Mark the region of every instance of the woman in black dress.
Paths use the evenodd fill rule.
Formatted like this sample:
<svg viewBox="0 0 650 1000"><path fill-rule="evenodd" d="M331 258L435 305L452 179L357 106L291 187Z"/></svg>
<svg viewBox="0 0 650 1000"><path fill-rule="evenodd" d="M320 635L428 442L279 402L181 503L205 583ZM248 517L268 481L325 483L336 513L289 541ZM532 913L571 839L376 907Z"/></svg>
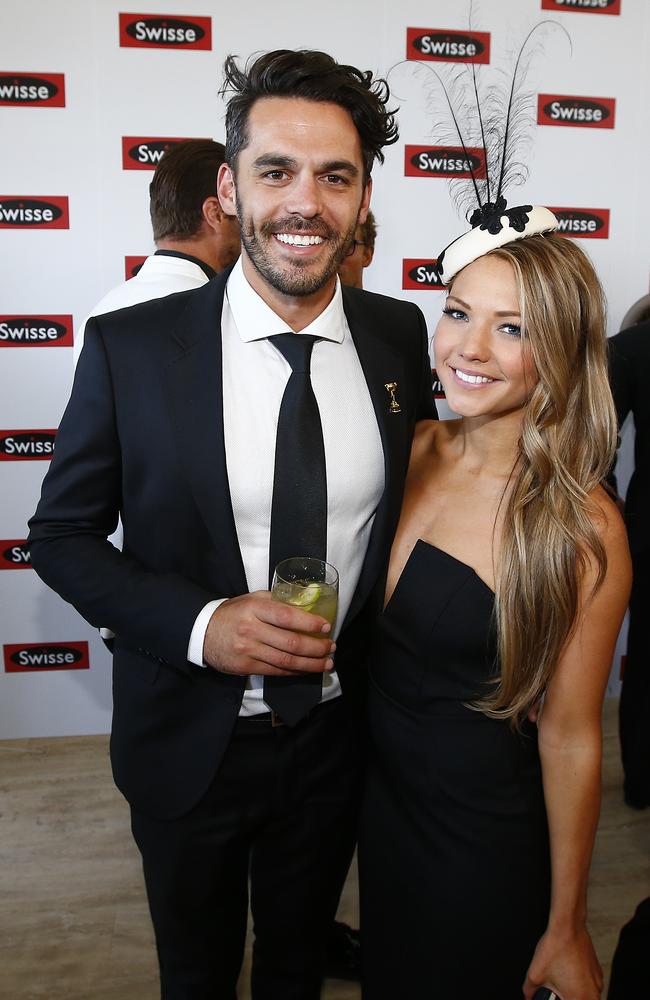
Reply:
<svg viewBox="0 0 650 1000"><path fill-rule="evenodd" d="M608 387L602 291L589 260L572 240L537 233L486 253L476 241L451 277L445 308L435 335L436 370L458 420L420 423L414 441L401 518L388 571L385 608L370 656L371 758L360 845L364 1000L528 1000L545 984L566 1000L597 1000L603 979L586 926L586 885L599 808L602 700L630 583L629 559L621 517L600 485L615 448L616 422Z"/></svg>

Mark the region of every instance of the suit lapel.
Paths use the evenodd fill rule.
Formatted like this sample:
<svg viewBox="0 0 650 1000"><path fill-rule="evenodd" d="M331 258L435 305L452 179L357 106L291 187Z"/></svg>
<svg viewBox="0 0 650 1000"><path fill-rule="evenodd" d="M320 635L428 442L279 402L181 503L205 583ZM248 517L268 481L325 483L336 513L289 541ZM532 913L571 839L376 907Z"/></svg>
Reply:
<svg viewBox="0 0 650 1000"><path fill-rule="evenodd" d="M177 435L178 453L184 463L192 492L210 534L216 552L221 586L225 588L222 596L232 596L248 592L243 562L238 543L227 474L223 413L221 317L228 271L214 279L194 293L170 341L170 352L165 371L169 396Z"/></svg>
<svg viewBox="0 0 650 1000"><path fill-rule="evenodd" d="M367 310L360 308L356 299L343 287L344 307L348 323L366 380L376 416L384 454L385 489L377 510L362 571L344 625L352 620L368 598L388 555L392 532L401 499L401 487L409 454L408 427L407 415L404 411L397 413L390 410L391 395L385 387L387 383L397 382L396 396L399 400L399 387L404 384L404 364L401 356L386 339L380 320L369 324Z"/></svg>

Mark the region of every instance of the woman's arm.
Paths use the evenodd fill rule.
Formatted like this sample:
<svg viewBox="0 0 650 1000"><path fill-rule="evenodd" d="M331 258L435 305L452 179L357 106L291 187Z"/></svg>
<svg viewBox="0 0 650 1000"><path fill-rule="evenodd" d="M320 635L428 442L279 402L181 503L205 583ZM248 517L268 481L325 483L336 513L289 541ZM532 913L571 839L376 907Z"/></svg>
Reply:
<svg viewBox="0 0 650 1000"><path fill-rule="evenodd" d="M580 607L575 629L561 657L548 689L539 721L539 744L550 837L552 879L549 923L531 962L524 989L526 1000L530 1000L541 985L550 986L564 1000L597 1000L602 990L602 974L586 926L586 900L589 869L599 814L601 777L601 722L602 704L618 633L628 601L631 578L630 560L623 523L612 502L599 489L598 501L600 512L597 526L607 557L607 572L601 587L592 595L597 570L589 563L580 586Z"/></svg>

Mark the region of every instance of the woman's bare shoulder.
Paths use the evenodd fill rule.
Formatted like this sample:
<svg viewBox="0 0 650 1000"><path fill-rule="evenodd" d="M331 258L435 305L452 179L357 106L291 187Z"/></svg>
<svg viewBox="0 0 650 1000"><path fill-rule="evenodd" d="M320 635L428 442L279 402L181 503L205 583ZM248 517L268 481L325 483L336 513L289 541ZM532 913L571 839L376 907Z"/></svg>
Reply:
<svg viewBox="0 0 650 1000"><path fill-rule="evenodd" d="M444 450L446 444L453 438L458 422L457 420L423 420L416 423L411 453L411 461L418 461L423 457L428 457L435 453L439 453Z"/></svg>

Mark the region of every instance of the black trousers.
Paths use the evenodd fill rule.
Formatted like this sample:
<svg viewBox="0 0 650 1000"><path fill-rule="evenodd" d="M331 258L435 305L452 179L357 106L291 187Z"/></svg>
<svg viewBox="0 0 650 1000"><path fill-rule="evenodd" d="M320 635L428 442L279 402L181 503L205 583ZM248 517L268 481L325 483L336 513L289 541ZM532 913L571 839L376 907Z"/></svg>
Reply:
<svg viewBox="0 0 650 1000"><path fill-rule="evenodd" d="M650 946L650 896L639 904L633 917L621 930L612 963L608 1000L639 1000L650 993L650 961L648 957Z"/></svg>
<svg viewBox="0 0 650 1000"><path fill-rule="evenodd" d="M132 810L132 831L141 853L160 966L162 1000L234 1000L245 940L249 894L254 926L252 993L254 1000L316 1000L320 994L327 932L334 916L356 838L361 771L360 732L342 697L319 707L294 729L251 720L240 720L219 770L204 798L188 815L172 821L153 820Z"/></svg>
<svg viewBox="0 0 650 1000"><path fill-rule="evenodd" d="M624 792L627 803L638 807L650 806L650 656L648 652L647 623L650 610L650 549L633 553L633 583L629 609L629 626L627 655L619 706L619 719L622 760L624 772Z"/></svg>

